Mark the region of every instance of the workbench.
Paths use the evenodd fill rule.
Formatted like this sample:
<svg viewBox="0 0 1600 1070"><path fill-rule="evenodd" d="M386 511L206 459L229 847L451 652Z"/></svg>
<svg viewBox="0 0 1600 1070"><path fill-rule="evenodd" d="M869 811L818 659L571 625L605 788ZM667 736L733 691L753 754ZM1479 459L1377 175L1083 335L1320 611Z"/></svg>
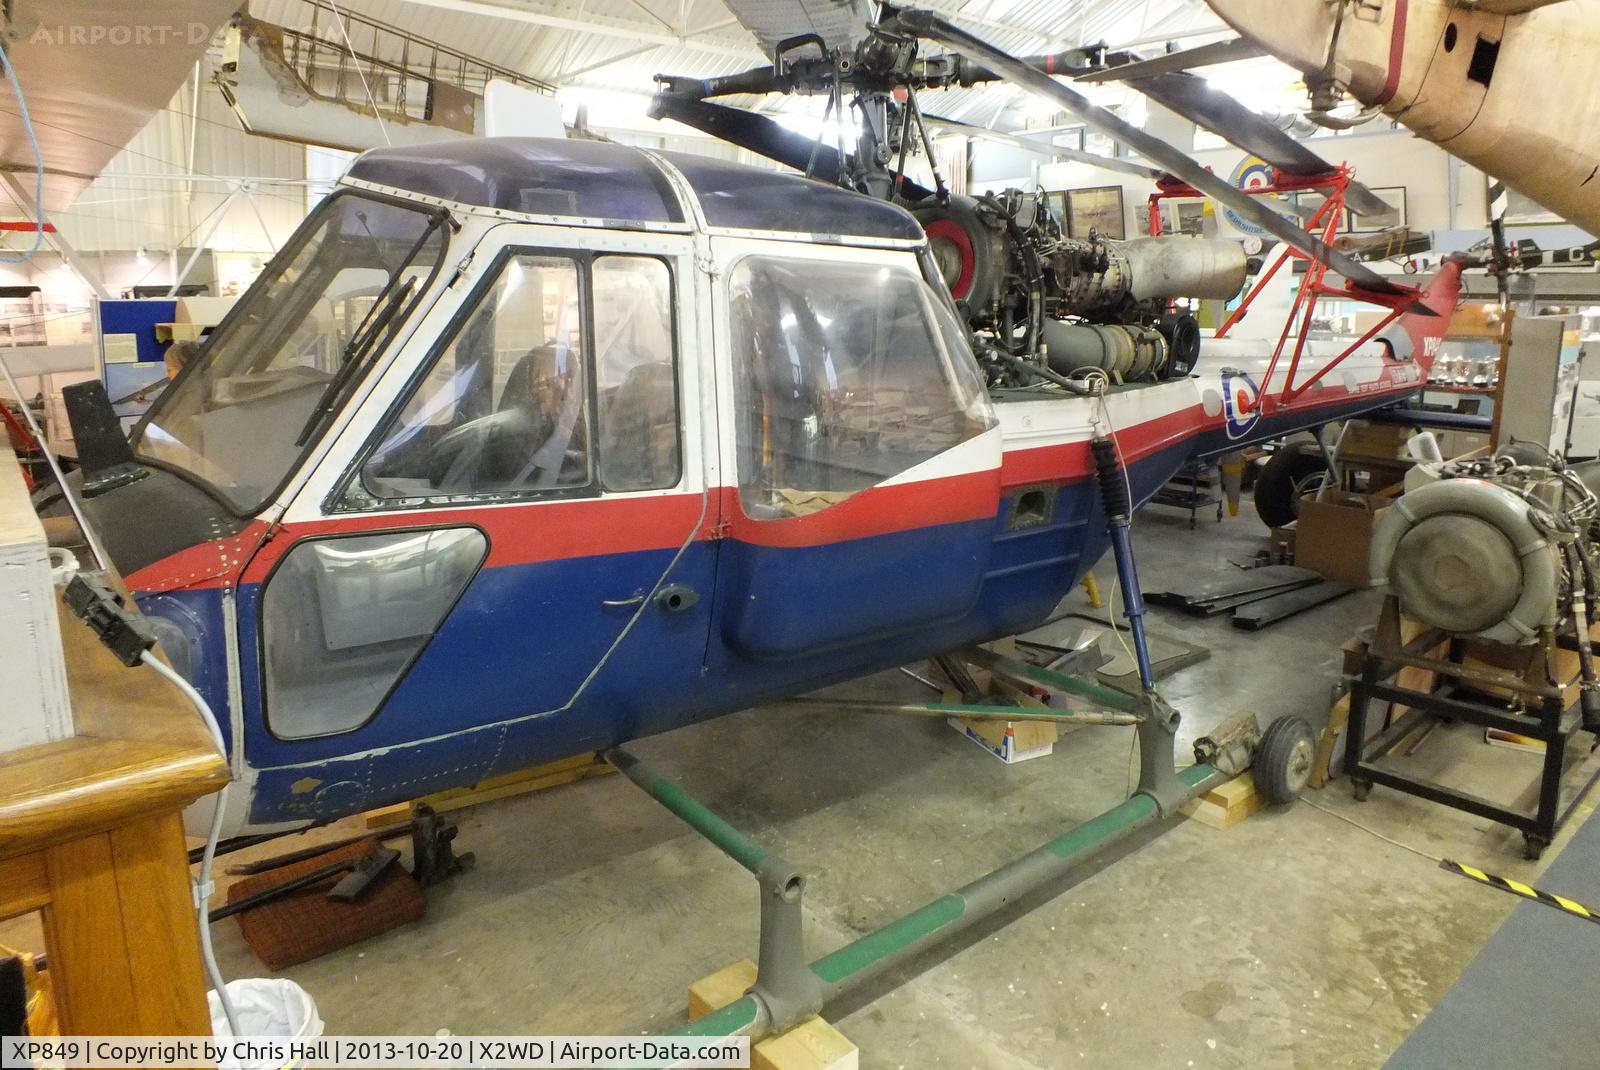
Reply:
<svg viewBox="0 0 1600 1070"><path fill-rule="evenodd" d="M226 784L228 769L196 711L178 689L147 667L127 668L102 646L88 627L58 605L75 736L0 754L0 920L40 911L51 984L63 1035L210 1035L211 1029L181 813L186 806Z"/></svg>

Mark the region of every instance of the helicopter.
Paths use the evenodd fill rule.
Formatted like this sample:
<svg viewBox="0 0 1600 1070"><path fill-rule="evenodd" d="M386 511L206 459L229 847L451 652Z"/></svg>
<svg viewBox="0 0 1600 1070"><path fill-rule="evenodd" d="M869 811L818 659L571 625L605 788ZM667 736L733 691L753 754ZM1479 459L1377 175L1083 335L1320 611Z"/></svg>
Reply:
<svg viewBox="0 0 1600 1070"><path fill-rule="evenodd" d="M1293 255L1346 281L1316 284L1387 308L1381 324L1347 347L1285 336L1278 353L1249 355L1206 339L1181 371L1139 319L1172 296L1156 287L1119 313L1147 344L1144 368L1089 374L1050 362L1045 326L1022 348L1027 328L992 320L976 331L922 222L890 198L801 175L591 140L492 138L375 150L359 156L125 440L89 390L69 401L83 468L73 477L88 518L171 662L218 713L235 782L224 829L230 835L294 830L817 689L1039 625L1117 539L1104 488L1120 480L1130 506L1148 500L1183 464L1371 410L1421 389L1458 299L1461 262L1448 259L1425 290L1395 284L1216 179L1178 152L1075 98L1080 115L1125 137L1178 182L1264 219ZM942 40L987 69L1044 93L1073 92L928 13L900 12L883 29L905 63L909 38ZM1106 245L1100 281L1139 262ZM1296 180L1344 191L1349 176L1331 168ZM1066 308L1023 309L1035 324Z"/></svg>

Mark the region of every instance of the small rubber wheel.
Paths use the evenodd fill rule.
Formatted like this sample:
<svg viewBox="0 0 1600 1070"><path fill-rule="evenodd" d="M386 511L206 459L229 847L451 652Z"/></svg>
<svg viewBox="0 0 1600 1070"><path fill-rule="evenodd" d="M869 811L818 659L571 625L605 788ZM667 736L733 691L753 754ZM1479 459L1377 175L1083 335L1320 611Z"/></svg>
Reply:
<svg viewBox="0 0 1600 1070"><path fill-rule="evenodd" d="M1286 716L1274 721L1263 734L1253 765L1254 786L1274 805L1284 805L1295 801L1306 787L1310 777L1315 751L1315 739L1311 727L1300 717Z"/></svg>
<svg viewBox="0 0 1600 1070"><path fill-rule="evenodd" d="M1317 488L1326 476L1326 466L1317 444L1305 442L1289 442L1277 449L1261 470L1255 482L1254 501L1258 517L1269 527L1276 528L1285 526L1297 518L1300 496Z"/></svg>
<svg viewBox="0 0 1600 1070"><path fill-rule="evenodd" d="M1524 838L1524 859L1532 861L1536 861L1541 858L1550 841L1545 838L1525 833Z"/></svg>
<svg viewBox="0 0 1600 1070"><path fill-rule="evenodd" d="M1358 781L1353 781L1353 796L1356 802L1366 802L1370 796L1373 784L1369 781Z"/></svg>

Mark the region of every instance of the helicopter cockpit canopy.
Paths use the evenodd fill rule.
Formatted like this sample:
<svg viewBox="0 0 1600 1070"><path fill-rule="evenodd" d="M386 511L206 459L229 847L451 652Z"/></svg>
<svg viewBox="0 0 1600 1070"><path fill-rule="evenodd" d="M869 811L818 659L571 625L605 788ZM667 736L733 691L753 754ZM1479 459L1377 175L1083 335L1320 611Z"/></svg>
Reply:
<svg viewBox="0 0 1600 1070"><path fill-rule="evenodd" d="M359 191L341 191L325 199L229 315L185 373L160 396L135 434L134 446L140 457L177 470L212 490L242 516L257 511L285 479L370 356L378 352L406 318L444 257L443 211Z"/></svg>

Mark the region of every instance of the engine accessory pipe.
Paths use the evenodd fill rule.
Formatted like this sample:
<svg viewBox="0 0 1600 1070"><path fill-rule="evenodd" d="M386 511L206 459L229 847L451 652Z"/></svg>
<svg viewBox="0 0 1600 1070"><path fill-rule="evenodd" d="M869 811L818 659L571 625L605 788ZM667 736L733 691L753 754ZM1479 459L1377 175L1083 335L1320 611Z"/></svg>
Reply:
<svg viewBox="0 0 1600 1070"><path fill-rule="evenodd" d="M829 999L847 993L885 971L972 926L1159 819L1161 810L1150 796L1140 793L1026 854L951 893L937 899L813 962L810 968L824 982ZM671 1032L676 1035L713 1036L748 1033L756 1038L764 1036L759 1003L749 995ZM1225 776L1209 764L1197 764L1176 774L1191 799Z"/></svg>
<svg viewBox="0 0 1600 1070"><path fill-rule="evenodd" d="M1054 319L1045 319L1041 333L1048 353L1048 363L1054 371L1065 376L1085 368L1099 368L1118 378L1133 380L1160 374L1166 368L1168 351L1165 338L1156 330L1134 325L1069 323Z"/></svg>
<svg viewBox="0 0 1600 1070"><path fill-rule="evenodd" d="M1597 680L1595 664L1590 637L1593 586L1592 573L1586 561L1587 548L1579 539L1565 546L1570 578L1572 611L1580 666L1581 683L1579 695L1584 727L1592 730L1600 726L1600 684Z"/></svg>

